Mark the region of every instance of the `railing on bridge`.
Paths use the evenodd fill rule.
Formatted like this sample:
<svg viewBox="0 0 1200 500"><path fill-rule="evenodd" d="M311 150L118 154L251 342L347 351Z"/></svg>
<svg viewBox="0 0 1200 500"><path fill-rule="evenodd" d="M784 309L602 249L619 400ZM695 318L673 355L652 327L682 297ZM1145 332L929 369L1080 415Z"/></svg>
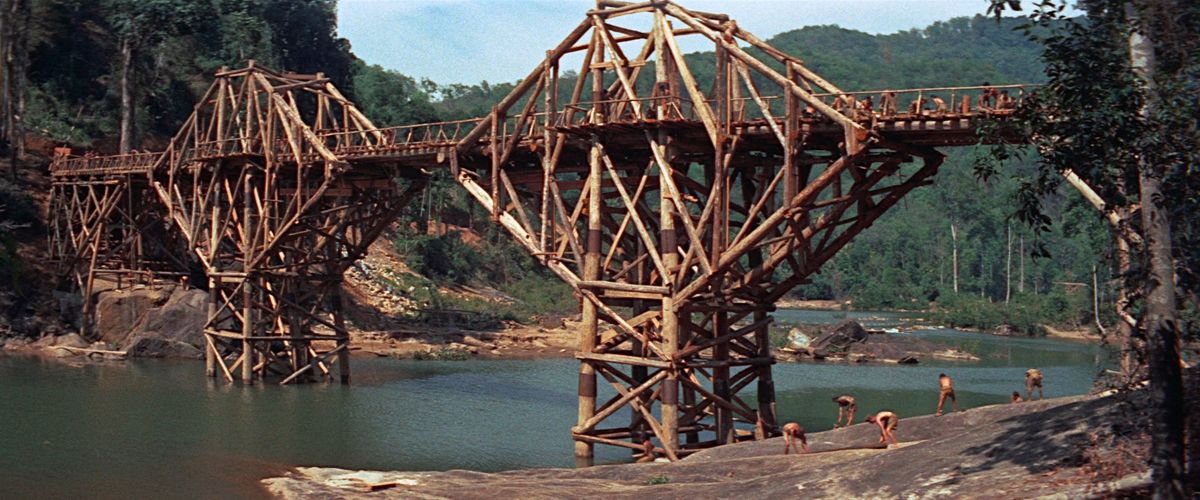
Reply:
<svg viewBox="0 0 1200 500"><path fill-rule="evenodd" d="M844 110L853 119L866 122L874 120L901 120L932 117L992 116L1010 114L1036 85L1015 84L1001 85L897 89L844 92L839 94L817 93L812 95L838 111ZM649 111L659 106L665 107L667 121L699 121L694 100L683 97L658 96L635 99L582 102L576 105L567 106L557 114L556 127L582 126L591 123L591 112L598 107L610 109L612 114L605 119L611 122L628 122L637 120L631 102L639 103L643 115L651 115ZM732 100L732 122L747 122L766 118L754 103L756 97L740 97ZM786 115L784 95L758 96L777 120ZM807 106L800 111L801 120L820 121L831 121L826 117ZM719 102L715 100L706 100L708 106L715 108Z"/></svg>
<svg viewBox="0 0 1200 500"><path fill-rule="evenodd" d="M898 121L933 118L959 118L979 116L1003 116L1011 113L1036 85L1004 85L920 88L813 94L822 101L838 110L847 109L847 115L856 120L871 125L881 121ZM328 147L340 154L366 155L454 146L484 119L479 118L389 127L375 130L325 131L318 133ZM676 96L657 96L580 103L563 107L554 113L552 119L553 128L562 129L590 124L596 109L608 109L604 122L612 123L629 123L639 120L633 106L636 102L642 117L656 116L654 110L661 105L666 110L664 121L698 122L697 105L692 99ZM506 116L496 127L497 141L503 143L516 134L526 137L540 137L544 132L547 112L530 114L523 122L520 116ZM745 123L767 118L753 105L755 97L741 97L733 100L733 121ZM784 96L773 95L758 97L771 110L774 120L786 115ZM800 111L801 120L824 122L830 119L810 108ZM486 134L480 138L480 143L487 143L492 138ZM710 106L716 106L716 100L708 100Z"/></svg>
<svg viewBox="0 0 1200 500"><path fill-rule="evenodd" d="M1010 114L1036 85L1016 84L1008 85L921 88L812 94L823 102L864 124L935 118L961 118L979 116L1004 116ZM426 152L430 150L455 146L484 119L477 118L361 130L318 130L317 135L330 150L347 157ZM590 124L596 109L607 109L605 121L611 123L629 123L637 121L633 103L637 103L643 117L656 116L655 108L663 106L667 122L696 122L700 120L695 101L674 95L578 103L561 107L552 117L553 128L564 129ZM52 175L62 176L142 174L150 171L163 153L132 153L112 156L57 156L51 167ZM182 161L194 161L238 155L261 155L266 154L258 137L235 137L217 141L201 142L183 154ZM496 125L497 141L503 143L516 134L526 137L540 137L545 132L546 113L530 113L521 126L521 116L508 116ZM743 96L731 101L733 122L744 123L765 119L760 107L752 105L757 98ZM777 121L786 115L783 95L758 96ZM830 121L823 115L808 108L800 111L800 119L815 122ZM287 141L281 138L274 147L278 155L290 155ZM479 141L485 143L492 139L486 134ZM303 155L308 159L317 153L307 152ZM708 105L715 106L716 100L709 100Z"/></svg>
<svg viewBox="0 0 1200 500"><path fill-rule="evenodd" d="M51 176L121 175L132 174L143 174L149 172L162 156L162 153L132 153L120 155L98 156L91 153L80 156L72 156L68 148L57 148L50 168Z"/></svg>

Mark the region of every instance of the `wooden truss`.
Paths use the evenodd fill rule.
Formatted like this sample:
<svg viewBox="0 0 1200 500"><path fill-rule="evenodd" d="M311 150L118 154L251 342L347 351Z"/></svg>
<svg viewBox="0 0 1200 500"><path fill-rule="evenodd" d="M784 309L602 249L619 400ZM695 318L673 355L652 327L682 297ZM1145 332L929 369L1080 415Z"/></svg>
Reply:
<svg viewBox="0 0 1200 500"><path fill-rule="evenodd" d="M169 249L162 246L167 237L162 230L162 221L152 207L153 201L145 177L134 172L100 168L100 159L77 158L73 163L77 169L55 168L52 177L48 225L49 259L58 265L58 286L79 291L84 297L80 328L85 337L91 332L94 306L94 292L103 289L121 288L151 282L155 277L172 274L169 270L182 268ZM157 154L129 155L126 164L147 167L159 159ZM62 166L69 160L65 155L54 159L55 167Z"/></svg>
<svg viewBox="0 0 1200 500"><path fill-rule="evenodd" d="M233 380L238 371L243 382L270 375L282 376L282 384L314 377L332 377L331 364L338 363L340 380L349 382L349 339L342 314L341 282L344 272L386 228L426 180L420 172L400 171L395 164L377 161L352 161L333 153L348 134L379 136L376 128L322 75L280 74L252 65L244 70L222 71L155 167L153 187L193 255L206 271L211 298L207 326L207 373ZM403 191L396 181L402 174L412 178Z"/></svg>
<svg viewBox="0 0 1200 500"><path fill-rule="evenodd" d="M64 158L56 162L54 234L70 235L51 244L63 254L90 258L90 265L75 268L102 270L115 249L141 246L145 236L123 230L121 244L106 243L117 219L122 229L136 226L142 215L167 222L179 243L180 269L201 269L208 283L196 283L211 294L205 330L207 374L245 382L274 375L284 383L331 376L334 363L343 383L349 380L348 351L349 339L342 314L341 280L344 272L386 228L417 191L425 187L426 175L417 169L405 169L384 157L367 155L385 138L323 75L285 74L250 64L246 69L221 72L166 150L146 163L139 154L99 158ZM135 199L154 205L138 211L120 211L123 202ZM136 265L140 254L126 252L120 255ZM334 151L355 153L353 157L338 156Z"/></svg>
<svg viewBox="0 0 1200 500"><path fill-rule="evenodd" d="M927 183L944 157L933 149L885 139L849 109L837 110L823 97L842 91L813 72L798 59L772 48L722 15L693 12L668 1L630 3L604 1L488 116L457 142L457 179L518 241L576 290L582 300L583 324L576 356L580 360L578 424L572 429L578 459L589 461L596 443L640 449L643 439L657 437L659 452L674 459L704 447L778 434L768 331L775 300L806 279L913 188ZM704 36L715 50L715 80L698 82L679 46L679 37ZM577 78L563 78L559 66L569 55L583 52ZM608 400L598 400L598 377L612 389ZM633 414L616 423L615 416L626 407Z"/></svg>

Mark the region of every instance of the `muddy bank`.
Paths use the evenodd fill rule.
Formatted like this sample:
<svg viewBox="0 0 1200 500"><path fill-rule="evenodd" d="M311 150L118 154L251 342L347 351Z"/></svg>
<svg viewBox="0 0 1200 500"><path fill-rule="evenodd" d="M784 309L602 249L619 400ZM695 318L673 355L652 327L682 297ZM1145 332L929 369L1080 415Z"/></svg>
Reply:
<svg viewBox="0 0 1200 500"><path fill-rule="evenodd" d="M1061 495L1071 498L1111 491L1140 492L1149 479L1142 462L1131 462L1133 468L1109 467L1096 461L1116 456L1094 438L1095 431L1130 420L1117 397L1076 397L1017 404L988 406L942 416L903 417L896 432L901 443L886 449L877 448L878 432L867 423L809 435L811 454L783 456L781 438L738 444L704 451L676 463L627 464L578 469L543 469L490 473L455 470L442 472L375 472L305 467L263 482L272 493L283 498L338 497L364 495L370 485L384 487L371 496L399 498L577 498L601 496L606 498L859 497L945 497L1002 498Z"/></svg>
<svg viewBox="0 0 1200 500"><path fill-rule="evenodd" d="M470 357L523 359L549 357L571 357L578 341L576 330L570 326L557 328L507 323L501 329L477 330L414 324L386 331L352 332L352 353L356 356L369 356L405 359L465 359Z"/></svg>

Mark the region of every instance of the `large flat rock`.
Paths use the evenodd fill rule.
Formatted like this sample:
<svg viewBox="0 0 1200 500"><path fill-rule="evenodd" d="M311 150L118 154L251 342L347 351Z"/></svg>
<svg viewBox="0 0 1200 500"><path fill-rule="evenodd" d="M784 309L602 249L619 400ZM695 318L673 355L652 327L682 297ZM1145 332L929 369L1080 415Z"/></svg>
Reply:
<svg viewBox="0 0 1200 500"><path fill-rule="evenodd" d="M342 497L366 494L365 485L392 482L396 485L370 494L401 498L696 498L896 497L927 498L941 497L1010 498L1046 495L1086 496L1097 487L1081 470L1081 451L1088 441L1088 431L1120 418L1114 398L1077 397L1007 405L995 405L945 415L902 418L896 433L902 444L878 449L878 431L867 423L808 436L812 453L782 456L783 441L779 438L709 449L676 463L625 464L578 469L539 469L492 473L461 471L429 472L368 472L326 468L300 468L286 476L263 481L273 494L286 498ZM1147 477L1141 471L1123 478L1120 487L1144 483Z"/></svg>

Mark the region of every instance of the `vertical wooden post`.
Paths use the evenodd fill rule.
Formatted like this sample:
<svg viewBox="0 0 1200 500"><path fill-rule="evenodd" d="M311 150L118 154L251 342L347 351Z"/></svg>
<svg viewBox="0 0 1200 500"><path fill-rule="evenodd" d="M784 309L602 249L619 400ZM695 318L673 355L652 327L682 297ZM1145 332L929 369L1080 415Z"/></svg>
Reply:
<svg viewBox="0 0 1200 500"><path fill-rule="evenodd" d="M644 433L648 425L639 409L630 406L630 439L633 444L640 444L649 437ZM640 284L649 284L650 278L645 260L641 260L634 268L634 282ZM648 379L648 370L647 366L633 365L630 371L635 385L640 385ZM640 339L634 337L631 341L631 351L636 356L646 356L647 348ZM635 300L633 307L633 313L638 316L650 309L645 300ZM650 250L640 238L636 243L637 250L635 255L644 255ZM650 407L651 401L648 394L643 394L638 397L644 406ZM644 333L650 329L646 326L642 325L637 328ZM639 173L644 176L646 172L644 170Z"/></svg>
<svg viewBox="0 0 1200 500"><path fill-rule="evenodd" d="M799 107L797 98L790 92L786 92L784 97L786 110L784 116L784 135L786 142L783 153L784 157L783 200L792 200L798 192L797 170L795 162L796 158L796 143L799 133ZM793 67L789 64L787 68L787 76L789 81L795 81L796 76Z"/></svg>
<svg viewBox="0 0 1200 500"><path fill-rule="evenodd" d="M718 444L726 444L732 442L734 437L733 414L729 409L715 404L717 433L716 438ZM733 400L730 396L729 377L730 368L726 365L714 367L712 373L712 382L714 394L728 401ZM729 322L728 313L723 310L715 311L713 319L714 337L720 337L729 334ZM729 360L729 342L722 342L714 346L713 360L718 362Z"/></svg>
<svg viewBox="0 0 1200 500"><path fill-rule="evenodd" d="M205 375L211 378L216 376L216 339L207 331L213 328L215 314L217 310L218 294L217 290L218 284L215 278L209 277L208 282L208 292L207 315L208 320L204 325L204 336L206 337L205 356Z"/></svg>
<svg viewBox="0 0 1200 500"><path fill-rule="evenodd" d="M249 268L250 263L253 258L251 232L255 228L251 217L254 205L251 190L251 178L249 166L243 166L243 200L242 237L243 255L242 298L243 314L242 335L243 361L241 373L242 382L246 384L253 384L254 351L251 339L253 335L254 312L253 301L254 296L252 289L254 279Z"/></svg>
<svg viewBox="0 0 1200 500"><path fill-rule="evenodd" d="M549 257L545 254L549 251L547 243L553 240L549 238L550 229L553 225L551 218L551 191L550 187L554 174L553 152L555 140L554 128L556 117L558 82L558 63L555 59L544 75L546 81L544 99L543 148L542 155L543 181L540 200L541 208L539 217L540 229L538 236L538 248L542 254L538 259L544 261ZM552 56L551 52L547 52L547 57Z"/></svg>
<svg viewBox="0 0 1200 500"><path fill-rule="evenodd" d="M678 380L679 374L676 367L671 367L663 384L661 392L662 410L662 447L671 450L679 450L678 427ZM679 260L677 249L673 203L664 184L660 179L660 232L659 245L664 267L671 273L678 272ZM679 334L679 315L673 296L670 292L662 299L661 350L666 356L673 356L677 350ZM657 58L656 65L656 86L667 81L666 63L672 57L665 53L667 48L662 27L665 23L665 17L661 7L655 7L654 40ZM668 178L673 174L669 164L671 158L668 151L663 151L667 164L660 166L659 179ZM666 130L660 129L657 136L659 146L667 150L669 137ZM665 118L665 106L659 106L657 115L660 120ZM673 277L664 276L664 284L673 283Z"/></svg>
<svg viewBox="0 0 1200 500"><path fill-rule="evenodd" d="M341 384L346 385L350 384L351 380L350 362L349 341L348 334L345 328L345 322L342 285L339 281L331 298L331 306L334 324L336 328L336 332L339 337L337 341L337 363L339 366L339 380Z"/></svg>
<svg viewBox="0 0 1200 500"><path fill-rule="evenodd" d="M500 201L501 194L500 189L500 160L503 155L501 151L502 143L500 135L503 130L503 117L498 107L493 106L489 137L491 158L490 185L492 201L492 206L491 219L498 222L500 213L504 211Z"/></svg>
<svg viewBox="0 0 1200 500"><path fill-rule="evenodd" d="M758 405L758 415L767 430L765 437L771 437L777 424L776 417L776 404L774 383L770 364L758 365L757 399ZM766 358L771 358L769 331L769 325L764 324L756 330L755 337L759 357ZM754 312L754 321L757 323L766 319L768 315L765 304L759 304L759 309Z"/></svg>
<svg viewBox="0 0 1200 500"><path fill-rule="evenodd" d="M601 226L601 178L603 169L598 137L592 136L589 154L588 199L588 219L583 274L583 280L598 280L600 276ZM589 361L581 360L579 386L578 424L582 425L595 414L596 388L595 368ZM598 313L596 304L584 297L582 301L582 326L579 350L590 354L596 344L598 332ZM592 69L593 108L592 123L603 122L602 104L597 101L603 100L603 74L601 68ZM575 441L575 453L577 465L591 466L594 455L594 446L591 442ZM603 60L603 51L596 50L596 58ZM592 44L600 43L593 35Z"/></svg>

